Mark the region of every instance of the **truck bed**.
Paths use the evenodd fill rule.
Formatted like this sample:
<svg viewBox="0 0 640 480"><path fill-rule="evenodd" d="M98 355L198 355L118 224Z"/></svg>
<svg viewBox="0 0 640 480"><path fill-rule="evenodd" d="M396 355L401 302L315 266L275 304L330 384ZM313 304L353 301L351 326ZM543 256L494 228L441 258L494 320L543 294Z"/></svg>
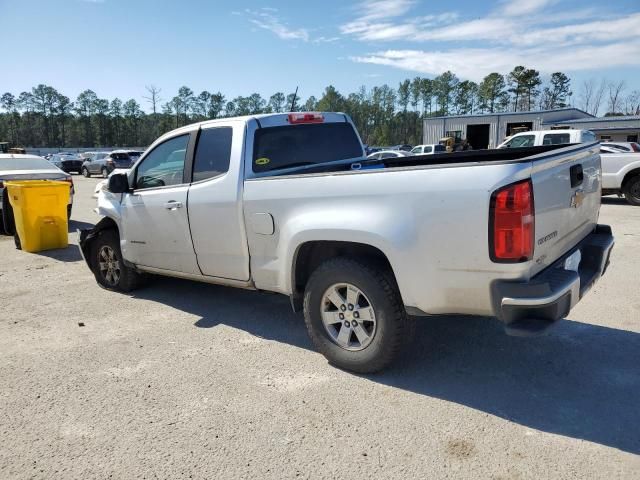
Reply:
<svg viewBox="0 0 640 480"><path fill-rule="evenodd" d="M596 143L497 150L475 151L385 159L375 168L364 162L360 171L347 164L317 167L283 175L272 172L270 176L246 179L243 193L245 218L250 222L267 212L274 219L275 233L267 236L248 231L252 275L259 289L291 292L289 265L298 245L307 240L316 240L321 231L321 239L362 243L374 246L387 256L395 272L405 305L433 314L452 313L493 314L488 287L495 280L527 281L567 253L595 228L600 204L600 163ZM531 179L535 206L535 251L531 261L519 263L494 263L489 257L488 234L492 192L506 185ZM577 166L583 169L581 184L571 185L569 172Z"/></svg>

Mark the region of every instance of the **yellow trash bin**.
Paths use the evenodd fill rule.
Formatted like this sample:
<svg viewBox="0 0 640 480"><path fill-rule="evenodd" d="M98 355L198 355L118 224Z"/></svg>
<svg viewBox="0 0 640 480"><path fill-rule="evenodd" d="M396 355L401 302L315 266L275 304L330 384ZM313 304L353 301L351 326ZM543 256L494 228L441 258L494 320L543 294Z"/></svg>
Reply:
<svg viewBox="0 0 640 480"><path fill-rule="evenodd" d="M9 199L14 214L16 233L19 238L23 251L33 252L68 247L68 229L67 208L70 192L70 183L62 181L34 180L4 182L8 192Z"/></svg>

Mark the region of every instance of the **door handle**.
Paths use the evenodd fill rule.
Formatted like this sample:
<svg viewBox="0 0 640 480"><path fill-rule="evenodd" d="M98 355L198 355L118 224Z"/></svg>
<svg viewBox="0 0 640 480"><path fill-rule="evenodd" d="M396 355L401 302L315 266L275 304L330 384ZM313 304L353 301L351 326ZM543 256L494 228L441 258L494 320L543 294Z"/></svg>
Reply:
<svg viewBox="0 0 640 480"><path fill-rule="evenodd" d="M165 208L169 210L175 210L179 208L182 208L183 205L182 202L174 201L170 201L166 203L165 204Z"/></svg>
<svg viewBox="0 0 640 480"><path fill-rule="evenodd" d="M582 165L578 164L571 167L570 170L570 174L571 188L574 188L582 184L584 175L583 174L583 170Z"/></svg>

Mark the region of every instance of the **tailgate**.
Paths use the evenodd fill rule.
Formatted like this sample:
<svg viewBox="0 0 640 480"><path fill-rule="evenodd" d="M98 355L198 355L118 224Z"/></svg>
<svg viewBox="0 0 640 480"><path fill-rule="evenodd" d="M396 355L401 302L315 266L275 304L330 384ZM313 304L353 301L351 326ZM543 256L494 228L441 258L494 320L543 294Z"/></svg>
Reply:
<svg viewBox="0 0 640 480"><path fill-rule="evenodd" d="M601 168L598 143L575 145L560 149L548 154L539 155L540 159L532 158L532 177L535 211L535 232L534 259L531 275L534 275L554 262L592 232L597 223L601 199Z"/></svg>

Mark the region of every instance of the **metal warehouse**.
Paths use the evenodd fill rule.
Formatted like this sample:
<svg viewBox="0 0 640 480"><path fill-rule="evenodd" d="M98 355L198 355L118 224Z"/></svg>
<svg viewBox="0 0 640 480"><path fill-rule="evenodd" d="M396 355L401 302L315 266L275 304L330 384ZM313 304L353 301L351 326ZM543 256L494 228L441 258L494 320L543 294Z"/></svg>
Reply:
<svg viewBox="0 0 640 480"><path fill-rule="evenodd" d="M521 112L507 112L483 114L432 117L424 120L423 143L428 144L438 143L442 137L453 137L459 140L466 139L474 149L494 148L511 135L514 128L524 127L530 130L540 130L563 127L592 130L601 140L637 141L640 130L640 116L624 117L607 117L597 118L577 108L561 108L563 109Z"/></svg>

